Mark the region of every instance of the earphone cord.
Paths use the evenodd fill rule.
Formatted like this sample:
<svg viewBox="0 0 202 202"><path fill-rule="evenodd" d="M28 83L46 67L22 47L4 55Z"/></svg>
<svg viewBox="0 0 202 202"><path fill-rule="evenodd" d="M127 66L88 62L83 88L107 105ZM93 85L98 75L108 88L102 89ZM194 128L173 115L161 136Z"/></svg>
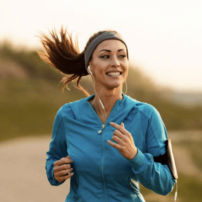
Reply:
<svg viewBox="0 0 202 202"><path fill-rule="evenodd" d="M105 108L98 94L95 89L95 86L94 77L91 75L93 83L93 88L96 95L97 96L101 106L104 111L106 118L107 119L108 118L107 115Z"/></svg>
<svg viewBox="0 0 202 202"><path fill-rule="evenodd" d="M123 93L127 94L127 81L125 81L125 92Z"/></svg>
<svg viewBox="0 0 202 202"><path fill-rule="evenodd" d="M176 189L174 197L174 201L178 200L177 199L177 194L178 188L177 179L176 182Z"/></svg>

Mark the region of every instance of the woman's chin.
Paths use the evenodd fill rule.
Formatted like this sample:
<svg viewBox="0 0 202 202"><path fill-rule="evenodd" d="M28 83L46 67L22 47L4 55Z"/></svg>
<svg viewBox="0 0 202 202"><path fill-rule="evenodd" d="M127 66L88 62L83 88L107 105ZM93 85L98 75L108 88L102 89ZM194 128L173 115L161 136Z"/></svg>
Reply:
<svg viewBox="0 0 202 202"><path fill-rule="evenodd" d="M108 89L113 90L113 89L122 88L122 86L123 84L119 82L115 83L112 83L108 85L107 84Z"/></svg>
<svg viewBox="0 0 202 202"><path fill-rule="evenodd" d="M113 81L108 81L101 83L103 84L99 83L101 84L96 83L98 84L95 83L96 88L100 89L105 88L109 90L117 89L118 88L122 88L123 84L123 81L121 80L115 80Z"/></svg>

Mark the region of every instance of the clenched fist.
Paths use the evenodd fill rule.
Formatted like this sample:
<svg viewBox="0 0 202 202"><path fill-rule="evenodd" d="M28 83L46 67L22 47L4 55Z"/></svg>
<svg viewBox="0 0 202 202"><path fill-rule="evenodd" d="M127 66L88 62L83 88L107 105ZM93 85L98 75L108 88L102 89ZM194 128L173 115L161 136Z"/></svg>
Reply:
<svg viewBox="0 0 202 202"><path fill-rule="evenodd" d="M70 164L74 162L72 161L70 156L66 156L68 157L62 158L59 160L54 162L54 171L53 171L55 179L59 182L62 182L66 180L67 179L72 177L74 173L73 172L72 173L73 169Z"/></svg>

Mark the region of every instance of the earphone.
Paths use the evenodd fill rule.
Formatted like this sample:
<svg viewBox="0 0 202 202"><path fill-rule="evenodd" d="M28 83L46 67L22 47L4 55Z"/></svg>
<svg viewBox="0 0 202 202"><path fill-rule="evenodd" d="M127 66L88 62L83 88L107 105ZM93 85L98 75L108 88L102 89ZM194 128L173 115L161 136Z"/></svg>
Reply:
<svg viewBox="0 0 202 202"><path fill-rule="evenodd" d="M92 77L93 75L91 71L90 66L88 66L88 69L91 75Z"/></svg>

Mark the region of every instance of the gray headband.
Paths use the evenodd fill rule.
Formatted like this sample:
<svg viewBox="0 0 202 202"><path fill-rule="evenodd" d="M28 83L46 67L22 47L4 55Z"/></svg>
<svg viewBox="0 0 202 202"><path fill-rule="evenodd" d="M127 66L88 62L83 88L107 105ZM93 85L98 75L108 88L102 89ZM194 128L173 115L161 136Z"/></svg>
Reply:
<svg viewBox="0 0 202 202"><path fill-rule="evenodd" d="M126 44L118 33L114 32L105 32L99 35L90 42L90 43L87 47L85 53L85 68L87 69L89 61L91 57L93 52L100 43L105 40L111 39L115 39L121 41L126 46L127 56L128 58L128 51L127 46Z"/></svg>

